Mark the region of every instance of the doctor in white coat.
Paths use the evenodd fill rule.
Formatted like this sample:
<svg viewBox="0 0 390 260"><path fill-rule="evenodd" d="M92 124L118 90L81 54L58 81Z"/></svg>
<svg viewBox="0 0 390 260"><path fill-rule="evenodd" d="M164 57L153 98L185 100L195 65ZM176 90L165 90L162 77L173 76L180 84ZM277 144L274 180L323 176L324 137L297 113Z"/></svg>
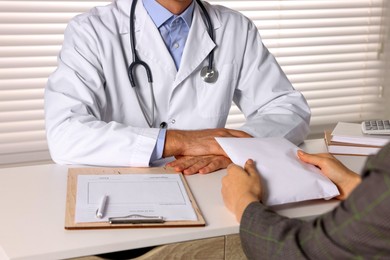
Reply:
<svg viewBox="0 0 390 260"><path fill-rule="evenodd" d="M47 138L52 159L59 164L82 164L108 166L147 166L155 159L172 156L180 159L171 163L175 168L188 174L197 172L207 173L227 166L230 162L214 139L215 136L256 137L282 136L297 144L303 141L309 130L310 110L303 96L294 89L273 57L262 43L260 36L255 25L240 13L221 6L213 6L207 3L203 3L210 17L214 39L210 37L204 14L196 0L139 0L136 4L134 18L134 37L136 53L142 61L149 65L153 78L152 93L149 87L145 70L139 67L135 71L137 87L147 115L151 120L151 128L142 111L135 91L129 82L128 68L133 60L130 39L130 8L133 0L118 0L105 7L98 7L73 19L66 28L63 46L58 59L58 68L49 78L45 92L45 114ZM157 4L158 16L163 12L170 12L173 20L177 18L185 20L188 30L178 65L170 50L179 46L174 42L172 49L164 40L163 34L152 13ZM245 115L246 123L238 130L224 129L232 100ZM213 67L220 73L215 83L204 82L199 72L209 63L208 55L213 51L214 56ZM189 16L179 17L189 11ZM155 105L151 100L151 94L155 99ZM165 124L165 129L160 128L161 123ZM150 115L154 106L154 117ZM173 22L167 28L173 28Z"/></svg>

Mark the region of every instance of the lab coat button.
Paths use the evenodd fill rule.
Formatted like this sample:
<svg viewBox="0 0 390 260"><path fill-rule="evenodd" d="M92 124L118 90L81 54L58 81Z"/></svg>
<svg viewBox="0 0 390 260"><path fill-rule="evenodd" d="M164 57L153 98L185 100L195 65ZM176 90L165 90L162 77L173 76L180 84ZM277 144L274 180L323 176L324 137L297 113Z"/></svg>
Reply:
<svg viewBox="0 0 390 260"><path fill-rule="evenodd" d="M166 122L162 122L160 125L160 128L164 129L167 128L167 123Z"/></svg>
<svg viewBox="0 0 390 260"><path fill-rule="evenodd" d="M171 124L175 124L176 121L174 120L176 119L172 119L171 122Z"/></svg>

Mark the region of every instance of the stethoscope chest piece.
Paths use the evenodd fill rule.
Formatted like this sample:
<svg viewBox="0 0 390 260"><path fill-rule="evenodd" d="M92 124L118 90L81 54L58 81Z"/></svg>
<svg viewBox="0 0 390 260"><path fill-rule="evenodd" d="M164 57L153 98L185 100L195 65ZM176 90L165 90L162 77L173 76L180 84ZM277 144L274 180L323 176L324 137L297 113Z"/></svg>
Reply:
<svg viewBox="0 0 390 260"><path fill-rule="evenodd" d="M217 70L213 68L209 69L208 65L207 67L206 65L205 67L203 67L200 73L201 78L207 83L215 83L218 79L218 77L219 75Z"/></svg>

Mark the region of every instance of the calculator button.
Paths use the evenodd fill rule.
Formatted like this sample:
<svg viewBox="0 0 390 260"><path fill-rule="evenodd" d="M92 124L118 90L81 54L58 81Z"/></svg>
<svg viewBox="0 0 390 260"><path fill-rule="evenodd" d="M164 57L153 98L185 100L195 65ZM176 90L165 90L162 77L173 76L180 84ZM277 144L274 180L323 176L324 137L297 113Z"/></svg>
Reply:
<svg viewBox="0 0 390 260"><path fill-rule="evenodd" d="M390 120L367 120L362 122L362 129L363 133L368 134L373 134L390 135Z"/></svg>

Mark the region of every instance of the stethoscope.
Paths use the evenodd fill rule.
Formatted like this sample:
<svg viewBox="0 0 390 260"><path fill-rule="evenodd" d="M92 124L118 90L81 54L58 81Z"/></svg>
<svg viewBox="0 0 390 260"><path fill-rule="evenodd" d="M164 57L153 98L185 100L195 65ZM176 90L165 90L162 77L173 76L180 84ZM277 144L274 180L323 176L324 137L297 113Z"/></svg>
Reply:
<svg viewBox="0 0 390 260"><path fill-rule="evenodd" d="M131 7L130 14L130 41L133 60L128 69L128 74L131 85L135 91L138 102L144 117L148 124L151 129L154 121L154 115L155 101L153 89L153 83L152 74L150 68L147 63L146 63L140 59L136 51L135 44L135 37L134 20L135 8L138 0L133 0ZM147 76L150 90L151 94L151 102L152 106L151 113L151 117L149 117L147 113L145 108L146 106L143 101L140 95L136 82L135 69L138 65L145 69ZM208 54L208 66L203 67L200 73L200 77L207 83L215 83L218 78L218 71L213 67L214 55L214 49ZM214 36L212 23L209 15L206 9L200 0L196 0L202 11L205 17L209 36L214 42ZM160 125L161 128L167 128L167 123L163 122Z"/></svg>

